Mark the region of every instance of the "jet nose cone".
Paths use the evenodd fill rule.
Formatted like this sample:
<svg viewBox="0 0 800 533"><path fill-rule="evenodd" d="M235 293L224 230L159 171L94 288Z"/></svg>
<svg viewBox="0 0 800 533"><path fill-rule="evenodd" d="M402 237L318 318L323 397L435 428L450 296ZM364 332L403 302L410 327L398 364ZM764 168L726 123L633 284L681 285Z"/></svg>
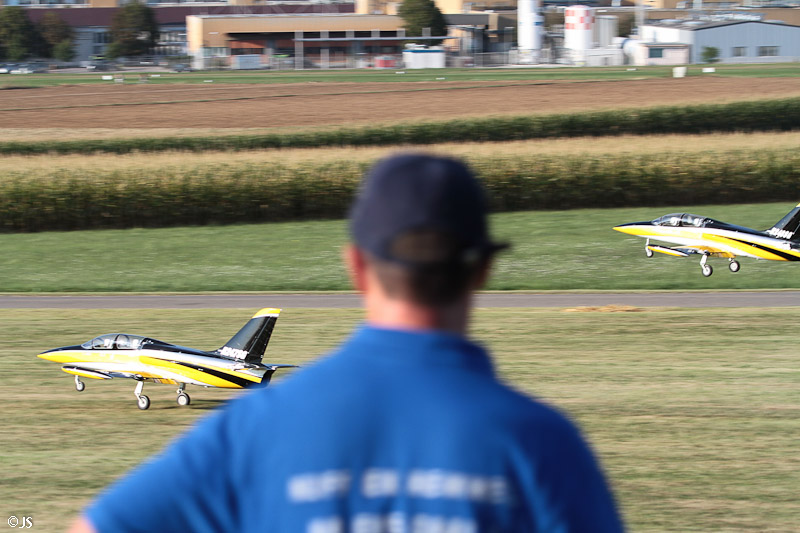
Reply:
<svg viewBox="0 0 800 533"><path fill-rule="evenodd" d="M612 229L623 233L630 234L637 234L637 230L639 230L644 226L652 226L652 221L643 221L639 222L626 223L622 224L612 227Z"/></svg>

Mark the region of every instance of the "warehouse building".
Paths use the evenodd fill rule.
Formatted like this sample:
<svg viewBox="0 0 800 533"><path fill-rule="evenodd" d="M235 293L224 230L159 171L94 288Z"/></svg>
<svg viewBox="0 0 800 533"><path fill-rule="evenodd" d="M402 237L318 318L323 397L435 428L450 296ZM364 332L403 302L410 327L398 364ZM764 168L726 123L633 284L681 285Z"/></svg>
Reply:
<svg viewBox="0 0 800 533"><path fill-rule="evenodd" d="M643 26L641 44L647 48L647 59L656 59L675 52L679 45L688 45L688 63L702 63L703 48L712 47L719 50L719 61L723 63L755 63L800 61L800 27L779 22L756 20L715 20L667 20L649 24Z"/></svg>

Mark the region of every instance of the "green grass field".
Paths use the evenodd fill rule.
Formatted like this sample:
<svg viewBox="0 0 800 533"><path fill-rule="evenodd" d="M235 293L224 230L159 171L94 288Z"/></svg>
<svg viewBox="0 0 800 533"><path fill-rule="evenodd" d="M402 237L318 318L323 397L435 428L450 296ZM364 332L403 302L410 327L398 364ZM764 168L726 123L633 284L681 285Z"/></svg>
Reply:
<svg viewBox="0 0 800 533"><path fill-rule="evenodd" d="M161 84L176 83L206 83L206 79L218 83L255 83L356 82L440 81L442 77L449 81L500 81L523 80L619 80L672 77L672 67L630 67L605 67L587 68L569 67L565 68L551 68L437 69L405 70L401 69L375 70L366 69L354 70L261 71L257 72L211 71L192 73L168 73L158 72L159 77L149 79L149 83ZM9 75L0 78L0 87L28 87L93 83L108 84L101 78L106 72L78 73L62 73L54 72L45 74ZM715 76L756 77L795 77L800 75L800 66L794 63L764 65L715 65ZM688 67L687 76L702 75L702 64ZM138 80L139 72L130 72L132 83Z"/></svg>
<svg viewBox="0 0 800 533"><path fill-rule="evenodd" d="M800 505L796 497L800 479L800 464L796 448L800 425L797 346L800 341L794 309L653 309L630 313L566 312L562 310L496 309L477 311L472 334L492 349L499 374L514 386L560 407L581 424L609 475L631 532L695 531L796 531ZM89 381L86 392L76 393L70 376L59 371L58 365L34 357L47 348L81 342L103 332L120 331L146 334L198 348L216 348L240 327L253 310L36 310L0 310L0 374L3 380L3 430L0 434L0 463L3 473L0 514L32 517L37 531L60 531L100 489L164 445L225 399L242 393L190 387L193 401L189 409L176 406L173 386L149 384L145 387L153 406L144 413L135 407L132 380ZM361 317L361 311L284 309L265 361L306 364L339 342Z"/></svg>
<svg viewBox="0 0 800 533"><path fill-rule="evenodd" d="M310 221L270 224L19 234L0 234L0 292L67 292L132 291L136 292L269 291L340 290L350 288L339 254L348 237L345 221ZM708 279L700 274L699 259L662 256L646 259L643 239L612 232L611 227L626 222L650 220L668 212L693 212L736 224L766 230L797 204L798 198L779 203L724 206L677 206L664 208L597 209L504 213L492 217L496 237L513 244L512 250L499 256L489 289L538 290L770 289L800 287L800 266L796 263L743 259L741 272L730 274L723 259L709 260L717 271Z"/></svg>

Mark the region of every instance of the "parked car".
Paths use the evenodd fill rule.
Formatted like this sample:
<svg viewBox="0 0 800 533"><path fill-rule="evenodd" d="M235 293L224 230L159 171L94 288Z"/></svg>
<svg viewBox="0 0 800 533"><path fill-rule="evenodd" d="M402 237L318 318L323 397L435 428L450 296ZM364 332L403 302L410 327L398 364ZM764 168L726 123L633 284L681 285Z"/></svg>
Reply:
<svg viewBox="0 0 800 533"><path fill-rule="evenodd" d="M172 71L177 73L184 72L190 72L194 71L194 69L188 65L184 64L176 64L172 67Z"/></svg>
<svg viewBox="0 0 800 533"><path fill-rule="evenodd" d="M12 63L7 63L9 64L0 64L0 74L7 74L11 72L17 65Z"/></svg>

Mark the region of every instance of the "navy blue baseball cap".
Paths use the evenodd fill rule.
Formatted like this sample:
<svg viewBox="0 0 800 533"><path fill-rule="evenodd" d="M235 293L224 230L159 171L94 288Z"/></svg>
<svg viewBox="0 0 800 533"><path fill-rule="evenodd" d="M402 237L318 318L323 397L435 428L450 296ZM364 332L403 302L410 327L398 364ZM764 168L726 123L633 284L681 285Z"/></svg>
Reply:
<svg viewBox="0 0 800 533"><path fill-rule="evenodd" d="M358 247L381 259L413 267L447 263L469 263L486 258L508 245L495 243L489 239L487 217L488 206L482 187L471 171L462 162L449 158L418 154L401 154L381 160L368 171L350 213L350 229L353 240Z"/></svg>

